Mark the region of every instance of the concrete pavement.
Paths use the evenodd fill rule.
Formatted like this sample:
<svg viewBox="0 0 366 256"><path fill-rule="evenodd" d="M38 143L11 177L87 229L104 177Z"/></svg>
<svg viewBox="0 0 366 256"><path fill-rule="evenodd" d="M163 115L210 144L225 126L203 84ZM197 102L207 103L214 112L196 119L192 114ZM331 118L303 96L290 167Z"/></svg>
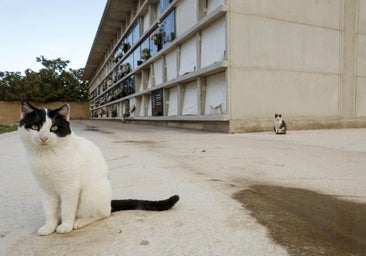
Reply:
<svg viewBox="0 0 366 256"><path fill-rule="evenodd" d="M254 214L255 210L248 203L233 195L259 185L303 189L362 205L366 202L366 129L290 131L284 136L277 136L273 133L230 134L210 133L146 126L139 126L118 122L96 121L73 121L72 126L75 133L93 141L101 148L109 166L114 198L162 199L178 193L181 199L172 210L165 212L126 211L114 213L111 217L65 235L53 234L47 237L36 236L36 229L43 224L43 216L38 189L25 160L24 151L16 132L0 135L0 255L282 255L295 254L290 245L282 242L274 236L271 227ZM302 247L299 242L295 247Z"/></svg>

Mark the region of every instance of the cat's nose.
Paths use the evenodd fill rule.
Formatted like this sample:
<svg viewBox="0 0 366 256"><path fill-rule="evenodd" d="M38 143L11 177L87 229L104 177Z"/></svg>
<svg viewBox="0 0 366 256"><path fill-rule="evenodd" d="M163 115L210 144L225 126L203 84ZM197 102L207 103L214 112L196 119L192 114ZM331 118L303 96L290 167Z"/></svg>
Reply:
<svg viewBox="0 0 366 256"><path fill-rule="evenodd" d="M46 142L48 139L48 137L43 136L41 138L40 136L40 140L43 142Z"/></svg>

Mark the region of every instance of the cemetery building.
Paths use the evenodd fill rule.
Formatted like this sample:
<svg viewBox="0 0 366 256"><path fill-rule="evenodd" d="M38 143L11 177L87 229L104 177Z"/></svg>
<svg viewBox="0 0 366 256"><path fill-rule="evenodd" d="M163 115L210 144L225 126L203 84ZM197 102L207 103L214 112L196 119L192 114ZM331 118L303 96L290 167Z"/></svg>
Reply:
<svg viewBox="0 0 366 256"><path fill-rule="evenodd" d="M356 0L280 0L276 1L262 0L108 0L95 37L85 68L84 78L89 80L90 92L90 117L94 119L125 119L129 122L225 132L240 132L272 130L274 113L282 113L290 129L336 128L343 127L366 127L366 1Z"/></svg>

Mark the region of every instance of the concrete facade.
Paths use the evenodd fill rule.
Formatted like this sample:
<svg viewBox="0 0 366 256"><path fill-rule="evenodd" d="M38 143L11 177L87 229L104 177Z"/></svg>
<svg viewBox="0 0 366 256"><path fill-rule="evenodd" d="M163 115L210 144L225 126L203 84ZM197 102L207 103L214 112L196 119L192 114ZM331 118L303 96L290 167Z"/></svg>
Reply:
<svg viewBox="0 0 366 256"><path fill-rule="evenodd" d="M359 1L358 5L357 20L357 34L356 32L357 40L357 59L356 88L356 117L366 117L366 1Z"/></svg>
<svg viewBox="0 0 366 256"><path fill-rule="evenodd" d="M365 82L362 71L366 65L361 64L366 60L364 35L362 34L366 12L363 1L330 1L326 0L316 1L289 0L267 1L232 0L230 5L231 25L231 87L232 125L234 130L251 129L253 123L242 119L255 120L258 125L261 119L265 120L273 112L280 112L284 114L292 127L303 128L340 127L345 126L364 125L365 109Z"/></svg>
<svg viewBox="0 0 366 256"><path fill-rule="evenodd" d="M139 113L130 116L129 120L173 126L215 130L230 132L260 131L272 129L272 117L275 112L282 112L290 129L300 129L366 126L366 2L359 0L254 0L182 0L170 2L169 8L175 11L175 25L176 39L151 60L149 69L147 64L133 72L137 78L147 73L145 89L142 82L135 88L141 88L137 92L114 103L105 104L107 111L109 107L125 109L124 102L138 107ZM87 78L91 80L91 92L96 89L114 66L107 65L108 57L99 64L99 70L106 70L92 76L93 70L88 63L86 67ZM164 115L157 117L151 115L151 94L155 88L162 88L164 92ZM145 20L147 15L142 8L147 8L159 18L160 13L152 11L155 1L132 1L136 7L131 9L131 21L137 21L139 15ZM95 40L102 36L103 22L111 11L107 7L119 1L109 0ZM112 56L111 50L123 37L123 32L104 51ZM89 58L103 49L94 45ZM91 112L95 112L104 107L98 104L94 109L93 100ZM144 31L155 26L153 21Z"/></svg>

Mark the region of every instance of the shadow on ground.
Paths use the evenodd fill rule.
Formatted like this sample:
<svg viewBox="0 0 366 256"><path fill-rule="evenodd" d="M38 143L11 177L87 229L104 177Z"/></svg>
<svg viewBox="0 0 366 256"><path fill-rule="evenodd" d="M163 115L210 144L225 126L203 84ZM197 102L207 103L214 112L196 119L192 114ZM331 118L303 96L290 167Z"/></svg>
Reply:
<svg viewBox="0 0 366 256"><path fill-rule="evenodd" d="M366 255L366 205L338 199L332 196L320 194L311 191L294 188L289 188L274 186L256 185L237 193L232 196L246 207L260 224L267 227L272 238L279 244L285 247L290 255L332 255L336 256L353 255Z"/></svg>

